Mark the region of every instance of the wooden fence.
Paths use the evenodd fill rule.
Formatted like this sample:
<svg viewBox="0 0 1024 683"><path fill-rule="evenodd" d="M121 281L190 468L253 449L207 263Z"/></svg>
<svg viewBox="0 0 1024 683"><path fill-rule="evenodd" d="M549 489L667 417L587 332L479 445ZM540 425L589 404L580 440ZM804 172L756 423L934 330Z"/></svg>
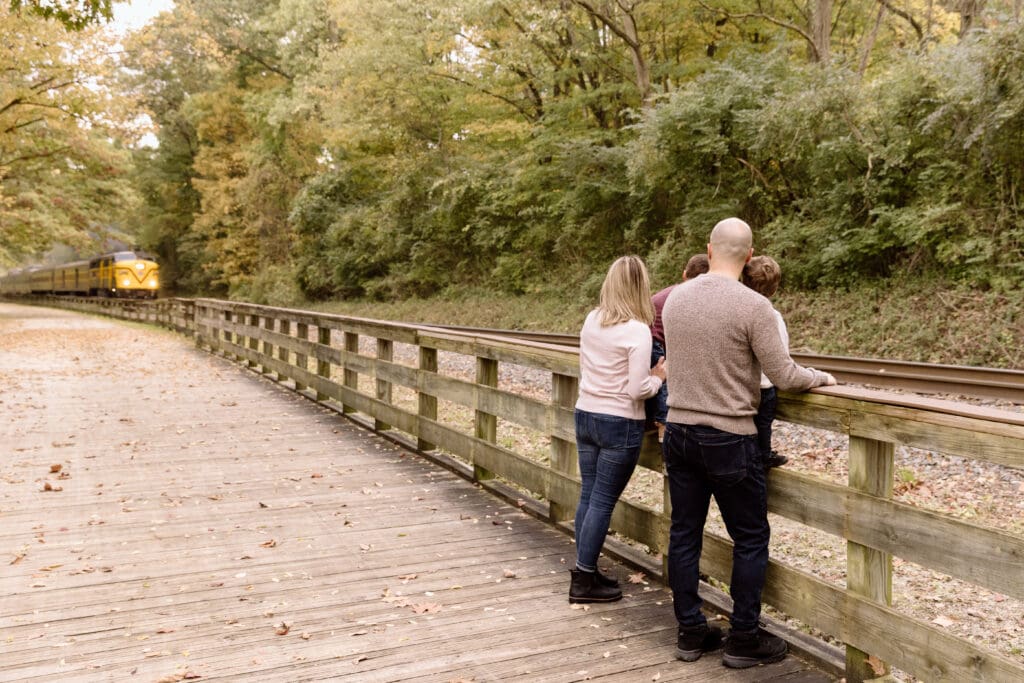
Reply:
<svg viewBox="0 0 1024 683"><path fill-rule="evenodd" d="M803 394L780 394L779 419L849 435L849 483L844 486L786 469L772 471L769 488L769 511L845 539L847 546L846 587L834 584L772 559L763 596L765 603L847 643L846 676L850 682L877 678L879 667L890 665L926 681L1024 681L1024 665L892 608L893 556L1015 598L1024 599L1024 538L893 500L894 450L898 444L1020 468L1024 467L1024 415L941 401L929 401L847 387L830 387ZM482 482L497 477L545 502L551 522L564 525L571 520L580 489L575 453L573 410L578 384L578 355L575 349L452 332L434 328L205 299L123 302L114 300L60 299L59 306L159 324L193 335L197 344L289 382L312 399L337 403L346 413L363 413L377 430L401 430L423 451L442 449L470 463L465 473ZM669 502L666 494L662 512L629 498L619 501L611 528L659 553L666 550ZM510 363L551 373L550 401L498 386L499 364ZM544 433L550 440L549 458L543 460L520 454L497 442L498 419ZM701 571L725 583L731 574L731 542L708 531L701 563ZM474 382L438 372L439 351L473 358L476 370ZM438 420L438 399L472 410L473 428L461 429ZM396 343L415 347L418 365L403 364L392 359ZM648 440L640 465L662 472L656 444ZM395 386L416 393L414 402L392 400Z"/></svg>

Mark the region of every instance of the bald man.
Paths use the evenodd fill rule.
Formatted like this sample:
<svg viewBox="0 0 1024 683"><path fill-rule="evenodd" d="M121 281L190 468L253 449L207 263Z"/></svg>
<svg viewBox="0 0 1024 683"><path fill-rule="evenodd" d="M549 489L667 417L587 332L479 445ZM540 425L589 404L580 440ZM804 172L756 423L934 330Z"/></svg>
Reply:
<svg viewBox="0 0 1024 683"><path fill-rule="evenodd" d="M714 226L707 249L711 270L705 275L675 287L662 310L666 344L669 413L663 447L672 508L668 566L676 616L679 626L676 657L689 662L721 646L722 630L707 625L698 591L703 530L712 494L734 543L733 570L729 588L735 605L722 662L729 667L744 668L785 658L787 643L758 628L770 533L767 515L765 475L754 420L760 398L761 371L781 390L795 392L835 382L831 375L795 364L781 339L772 306L767 299L739 282L743 267L752 255L752 229L739 218L728 218Z"/></svg>

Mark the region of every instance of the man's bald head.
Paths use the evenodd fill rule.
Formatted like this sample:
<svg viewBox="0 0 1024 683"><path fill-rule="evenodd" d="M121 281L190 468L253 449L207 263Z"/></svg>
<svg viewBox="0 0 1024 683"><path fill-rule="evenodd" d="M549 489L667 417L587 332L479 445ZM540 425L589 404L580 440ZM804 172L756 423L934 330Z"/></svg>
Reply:
<svg viewBox="0 0 1024 683"><path fill-rule="evenodd" d="M709 242L709 256L711 260L712 270L717 265L731 268L742 267L750 257L752 246L752 232L750 226L739 218L728 218L721 221L713 228Z"/></svg>

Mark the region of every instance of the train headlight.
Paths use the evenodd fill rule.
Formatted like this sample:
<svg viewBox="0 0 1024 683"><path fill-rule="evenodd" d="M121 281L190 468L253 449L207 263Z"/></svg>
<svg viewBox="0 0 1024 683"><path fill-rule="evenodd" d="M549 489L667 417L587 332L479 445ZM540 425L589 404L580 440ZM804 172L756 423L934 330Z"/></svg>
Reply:
<svg viewBox="0 0 1024 683"><path fill-rule="evenodd" d="M157 287L157 282L156 278L152 278L149 282L149 286L152 287Z"/></svg>
<svg viewBox="0 0 1024 683"><path fill-rule="evenodd" d="M138 270L143 270L145 266L144 265L143 263L136 263L134 267Z"/></svg>
<svg viewBox="0 0 1024 683"><path fill-rule="evenodd" d="M128 279L123 279L122 281L122 285L126 287L130 286L130 280Z"/></svg>

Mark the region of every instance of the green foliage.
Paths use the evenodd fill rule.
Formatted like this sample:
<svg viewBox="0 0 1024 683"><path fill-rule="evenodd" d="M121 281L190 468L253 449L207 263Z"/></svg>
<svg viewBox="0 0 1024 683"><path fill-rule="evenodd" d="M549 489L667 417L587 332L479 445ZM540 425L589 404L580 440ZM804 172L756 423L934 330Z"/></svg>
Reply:
<svg viewBox="0 0 1024 683"><path fill-rule="evenodd" d="M137 179L147 201L139 216L148 245L157 249L182 289L273 299L271 288L293 273L304 297L420 298L457 287L481 287L521 296L556 286L591 295L611 258L628 251L646 256L657 284L675 281L688 256L704 249L710 227L724 216L739 215L754 225L758 248L779 258L789 286L847 288L867 280L939 273L1009 292L1024 278L1024 224L1019 207L1024 170L1024 39L1018 23L989 14L961 41L957 12L911 2L898 15L865 3L836 7L829 42L811 35L807 17L791 3L765 0L762 16L747 15L746 3L658 0L618 3L469 0L192 0L180 3L132 45L132 85L160 125L161 149L137 156Z"/></svg>
<svg viewBox="0 0 1024 683"><path fill-rule="evenodd" d="M90 25L110 20L112 16L112 0L52 0L48 1L32 0L10 0L10 7L12 11L19 11L23 10L31 14L48 19L54 19L68 30L79 31Z"/></svg>

